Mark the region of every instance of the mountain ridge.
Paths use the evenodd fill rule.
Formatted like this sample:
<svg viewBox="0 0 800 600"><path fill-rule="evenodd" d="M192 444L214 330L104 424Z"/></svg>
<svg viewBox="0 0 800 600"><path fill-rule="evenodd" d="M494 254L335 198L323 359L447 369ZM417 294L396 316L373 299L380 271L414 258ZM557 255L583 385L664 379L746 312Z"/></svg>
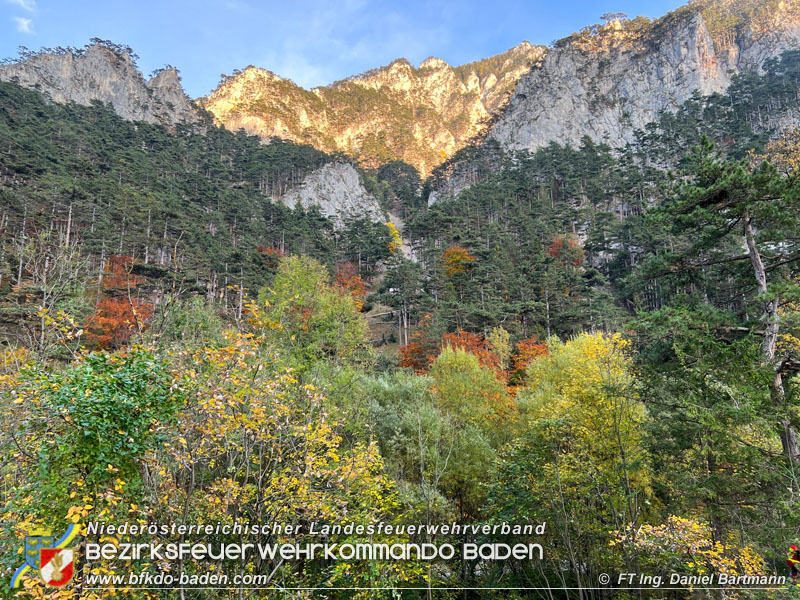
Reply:
<svg viewBox="0 0 800 600"><path fill-rule="evenodd" d="M396 59L388 65L324 86L306 90L268 70L250 66L223 81L210 95L197 101L214 116L215 122L233 130L241 129L264 138L275 136L313 145L328 152L341 151L360 159L367 166L376 166L394 159L404 160L425 173L481 134L489 120L498 115L520 77L544 55L544 47L524 42L504 53L478 61L454 67L435 57L429 57L416 68L405 58Z"/></svg>
<svg viewBox="0 0 800 600"><path fill-rule="evenodd" d="M578 147L585 135L596 143L605 143L618 148L634 142L636 131L655 121L663 110L673 112L696 93L707 95L726 92L735 73L761 72L766 62L788 50L800 48L800 4L774 0L743 2L736 0L717 0L691 3L649 24L638 19L626 22L614 20L605 25L587 28L560 41L547 53L542 62L523 77L505 112L488 135L506 149L536 151L552 142Z"/></svg>
<svg viewBox="0 0 800 600"><path fill-rule="evenodd" d="M146 80L137 68L130 49L99 39L83 49L46 49L0 65L0 79L42 91L58 102L108 102L122 118L171 125L212 121L232 131L242 130L266 140L275 137L310 145L327 153L343 153L370 169L399 159L417 168L424 178L466 146L494 139L504 151L535 150L553 142L578 147L584 137L619 148L634 142L635 132L656 121L661 111L673 112L695 94L724 93L736 73L761 70L766 62L785 51L800 48L800 3L783 0L695 0L656 20L640 17L629 19L620 13L605 15L606 24L589 26L546 47L524 42L501 54L454 67L437 57L428 57L416 67L404 58L309 91L267 69L250 66L226 76L208 96L191 101L183 91L177 69L165 67Z"/></svg>
<svg viewBox="0 0 800 600"><path fill-rule="evenodd" d="M0 80L14 82L24 87L37 89L59 103L75 102L85 106L96 100L111 104L116 112L126 120L175 125L182 122L195 123L199 119L194 104L184 92L177 69L170 67L157 70L150 79L145 79L135 63L131 50L105 41L97 40L81 49L70 48L48 49L38 52L26 52L18 59L0 64Z"/></svg>

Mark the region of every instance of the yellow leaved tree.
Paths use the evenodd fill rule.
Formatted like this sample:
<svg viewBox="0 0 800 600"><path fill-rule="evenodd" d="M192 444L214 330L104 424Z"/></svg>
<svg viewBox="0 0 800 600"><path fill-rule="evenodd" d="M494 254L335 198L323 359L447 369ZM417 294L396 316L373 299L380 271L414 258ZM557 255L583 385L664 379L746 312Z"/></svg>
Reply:
<svg viewBox="0 0 800 600"><path fill-rule="evenodd" d="M670 515L663 524L655 525L648 524L617 533L611 545L626 544L638 552L639 563L643 571L653 575L659 574L665 578L673 573L690 576L724 573L728 575L765 575L765 561L753 548L739 544L734 533L729 534L727 539L722 541L714 539L712 528L704 521Z"/></svg>
<svg viewBox="0 0 800 600"><path fill-rule="evenodd" d="M622 556L610 546L614 531L639 520L647 505L650 475L644 437L646 410L637 397L631 362L626 353L626 342L618 335L582 334L566 342L551 337L547 342L548 352L532 360L528 366L525 386L516 393L522 423L520 434L505 450L497 467L497 476L489 485L489 505L496 520L511 522L547 521L547 540L533 538L548 549L543 565L525 575L543 585L594 586L600 573L623 566L619 561L628 562L630 553L622 552ZM531 569L530 565L520 564L520 570Z"/></svg>

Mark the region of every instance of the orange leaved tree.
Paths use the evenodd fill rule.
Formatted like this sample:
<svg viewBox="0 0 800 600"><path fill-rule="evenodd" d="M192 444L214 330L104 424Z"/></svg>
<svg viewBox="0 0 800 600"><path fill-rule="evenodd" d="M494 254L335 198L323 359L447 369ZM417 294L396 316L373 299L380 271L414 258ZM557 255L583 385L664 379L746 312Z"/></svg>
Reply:
<svg viewBox="0 0 800 600"><path fill-rule="evenodd" d="M516 351L512 358L513 369L511 377L513 381L523 381L529 364L534 360L542 356L548 355L548 348L546 342L539 341L536 337L521 340L516 347Z"/></svg>
<svg viewBox="0 0 800 600"><path fill-rule="evenodd" d="M476 257L470 254L468 250L460 246L451 246L446 249L442 255L442 261L446 275L452 276L458 273L464 273L472 263L476 261Z"/></svg>
<svg viewBox="0 0 800 600"><path fill-rule="evenodd" d="M94 312L89 318L87 324L87 339L90 345L106 349L115 349L126 345L131 337L144 331L147 327L147 322L153 314L154 305L137 297L136 291L143 281L143 278L133 273L134 258L127 256L110 256L105 265L99 299Z"/></svg>
<svg viewBox="0 0 800 600"><path fill-rule="evenodd" d="M360 275L358 274L356 266L351 261L345 261L338 264L335 275L336 286L340 292L351 295L353 298L357 309L362 310L367 292L367 286Z"/></svg>

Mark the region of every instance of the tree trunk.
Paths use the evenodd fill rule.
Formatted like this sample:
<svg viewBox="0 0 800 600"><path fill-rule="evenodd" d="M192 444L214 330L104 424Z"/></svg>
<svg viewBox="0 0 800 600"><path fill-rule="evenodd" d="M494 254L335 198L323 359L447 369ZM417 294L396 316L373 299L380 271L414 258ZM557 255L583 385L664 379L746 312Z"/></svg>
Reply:
<svg viewBox="0 0 800 600"><path fill-rule="evenodd" d="M548 338L551 337L550 316L549 290L546 286L545 291L545 295L546 317L546 334Z"/></svg>
<svg viewBox="0 0 800 600"><path fill-rule="evenodd" d="M775 356L777 340L780 329L779 300L777 296L772 299L765 299L763 304L765 327L764 335L761 345L762 356L765 362L773 368L774 376L770 385L770 396L780 415L784 411L785 397L780 361ZM749 216L745 214L744 223L745 239L753 267L759 295L766 295L768 289L765 268L756 244L753 228ZM791 463L800 465L800 449L794 427L788 417L782 416L778 418L777 429L784 453Z"/></svg>

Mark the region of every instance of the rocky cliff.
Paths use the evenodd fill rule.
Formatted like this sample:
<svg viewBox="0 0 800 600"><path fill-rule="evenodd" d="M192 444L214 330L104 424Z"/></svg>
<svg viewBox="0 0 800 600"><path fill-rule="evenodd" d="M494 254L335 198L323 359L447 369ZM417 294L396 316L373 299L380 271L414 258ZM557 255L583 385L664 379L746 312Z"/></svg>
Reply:
<svg viewBox="0 0 800 600"><path fill-rule="evenodd" d="M488 122L501 111L520 78L542 59L545 49L526 42L500 55L458 67L452 67L440 59L429 58L416 68L403 58L382 68L327 86L308 91L266 70L250 67L224 80L201 104L213 114L217 122L232 130L242 129L265 138L275 136L312 145L326 151L341 151L363 160L366 165L372 166L398 159L404 160L426 173L484 131Z"/></svg>
<svg viewBox="0 0 800 600"><path fill-rule="evenodd" d="M154 123L173 124L184 121L191 122L196 121L197 117L190 100L183 91L177 72L171 68L162 70L146 82L134 63L129 53L116 50L102 44L94 44L80 50L72 49L31 54L15 62L0 65L0 80L15 82L24 87L37 89L58 103L73 102L85 105L97 100L110 104L121 117L128 120Z"/></svg>
<svg viewBox="0 0 800 600"><path fill-rule="evenodd" d="M634 132L656 119L660 111L674 111L696 92L704 95L726 91L734 74L750 70L759 70L766 61L790 49L800 49L800 2L781 0L709 0L690 4L653 23L641 18L630 21L616 18L601 26L590 27L556 44L547 54L542 62L522 78L507 108L489 135L507 150L535 150L553 142L577 146L584 136L617 148L634 141Z"/></svg>
<svg viewBox="0 0 800 600"><path fill-rule="evenodd" d="M386 218L376 199L365 189L356 170L351 164L335 162L327 164L306 176L301 185L290 190L279 199L287 205L294 207L299 205L306 209L316 206L324 216L333 218L336 223L341 224L346 218L365 218L374 222L385 222Z"/></svg>

